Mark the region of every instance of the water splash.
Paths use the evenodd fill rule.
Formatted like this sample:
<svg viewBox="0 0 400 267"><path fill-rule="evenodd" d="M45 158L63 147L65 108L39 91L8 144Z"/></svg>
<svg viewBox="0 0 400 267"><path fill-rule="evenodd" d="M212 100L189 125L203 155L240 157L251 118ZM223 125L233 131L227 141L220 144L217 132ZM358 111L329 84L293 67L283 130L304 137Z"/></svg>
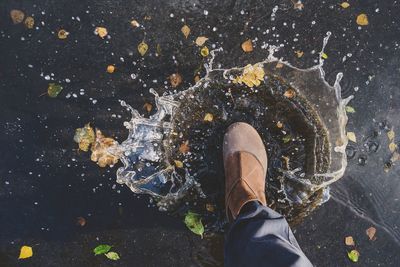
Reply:
<svg viewBox="0 0 400 267"><path fill-rule="evenodd" d="M156 198L160 209L166 210L195 188L201 198L208 198L207 202L218 202L222 193L214 183L224 174L219 160L223 134L226 127L236 121L246 121L251 123L260 133L267 146L270 164L268 172L269 183L267 189L269 204L293 220L298 217L302 217L329 198L329 185L341 178L347 165L345 149L348 141L345 132L347 120L345 107L351 97L342 100L340 84L342 73L338 73L335 84L331 86L325 80L322 55L330 36L328 31L321 50L319 64L308 69L300 69L274 57L275 47L270 45L268 58L256 64L263 67L266 74L263 84L256 88L247 88L233 84L232 80L243 71L243 68L218 69L213 67L216 50L211 51L211 60L205 65L206 75L192 87L173 95L159 96L153 89L157 109L156 113L148 118L142 117L138 111L121 100L121 105L127 108L132 114L131 120L123 124L129 131L128 138L118 147L123 153L121 159L123 166L117 170L117 182L128 186L133 192L148 194ZM186 154L181 154L178 150L180 144L189 139L191 150ZM206 112L211 112L215 119L210 123L204 123L203 118ZM173 165L174 160L181 160L185 166L182 170ZM296 97L288 98L283 95L289 89L295 91ZM287 142L282 140L285 135L292 139ZM282 129L276 126L278 121L284 125Z"/></svg>

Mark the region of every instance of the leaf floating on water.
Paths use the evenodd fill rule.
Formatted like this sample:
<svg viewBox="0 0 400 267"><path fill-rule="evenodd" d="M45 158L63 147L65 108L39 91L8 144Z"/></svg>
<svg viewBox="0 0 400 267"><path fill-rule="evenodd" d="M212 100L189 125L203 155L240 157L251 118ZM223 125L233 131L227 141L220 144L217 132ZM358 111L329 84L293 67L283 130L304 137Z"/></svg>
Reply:
<svg viewBox="0 0 400 267"><path fill-rule="evenodd" d="M355 246L355 244L354 240L352 236L347 236L345 239L345 244L348 246Z"/></svg>
<svg viewBox="0 0 400 267"><path fill-rule="evenodd" d="M189 35L191 30L190 29L187 25L184 25L181 29L181 31L185 37L187 39Z"/></svg>
<svg viewBox="0 0 400 267"><path fill-rule="evenodd" d="M28 246L23 246L20 248L20 252L18 260L19 259L24 259L29 258L33 256L33 252L32 247Z"/></svg>
<svg viewBox="0 0 400 267"><path fill-rule="evenodd" d="M141 56L144 56L148 50L148 45L144 42L142 41L138 46L137 48L139 53L140 53Z"/></svg>
<svg viewBox="0 0 400 267"><path fill-rule="evenodd" d="M282 122L278 121L276 124L276 125L278 128L282 128L283 126Z"/></svg>
<svg viewBox="0 0 400 267"><path fill-rule="evenodd" d="M59 94L63 89L63 87L61 85L53 83L49 83L47 92L50 97L54 98L58 96Z"/></svg>
<svg viewBox="0 0 400 267"><path fill-rule="evenodd" d="M89 123L82 128L80 128L76 129L74 137L74 141L79 144L79 149L86 152L88 151L90 146L95 142L95 134L93 129L90 125Z"/></svg>
<svg viewBox="0 0 400 267"><path fill-rule="evenodd" d="M327 54L323 52L321 55L321 56L323 59L327 59L328 57L328 55Z"/></svg>
<svg viewBox="0 0 400 267"><path fill-rule="evenodd" d="M169 76L169 78L170 82L172 87L175 88L181 84L182 82L182 76L178 73L176 73Z"/></svg>
<svg viewBox="0 0 400 267"><path fill-rule="evenodd" d="M350 106L346 106L345 109L347 113L355 113L356 112L354 108Z"/></svg>
<svg viewBox="0 0 400 267"><path fill-rule="evenodd" d="M184 142L180 145L179 150L180 153L185 154L189 152L190 151L189 142L190 141L186 141Z"/></svg>
<svg viewBox="0 0 400 267"><path fill-rule="evenodd" d="M243 72L243 74L235 78L232 82L241 84L243 83L247 85L248 87L259 86L264 79L265 74L263 66L260 64L250 65L245 66Z"/></svg>
<svg viewBox="0 0 400 267"><path fill-rule="evenodd" d="M100 245L99 245L95 248L93 249L94 255L99 255L104 254L110 251L111 247L110 245L102 244Z"/></svg>
<svg viewBox="0 0 400 267"><path fill-rule="evenodd" d="M392 153L396 151L397 147L397 145L396 144L392 142L392 143L389 144L389 149L391 153L392 151Z"/></svg>
<svg viewBox="0 0 400 267"><path fill-rule="evenodd" d="M14 24L18 24L23 22L25 15L23 11L14 9L10 11L10 16Z"/></svg>
<svg viewBox="0 0 400 267"><path fill-rule="evenodd" d="M207 46L205 46L201 49L200 53L203 57L207 57L209 54L209 50Z"/></svg>
<svg viewBox="0 0 400 267"><path fill-rule="evenodd" d="M375 227L371 227L367 229L366 232L366 233L369 238L369 240L375 241L376 239L376 235L375 237L376 232L376 228Z"/></svg>
<svg viewBox="0 0 400 267"><path fill-rule="evenodd" d="M115 165L118 161L120 157L120 151L118 151L118 142L111 138L106 137L102 134L100 130L96 130L96 139L93 145L92 144L92 149L91 160L95 162L101 167L105 167L108 165Z"/></svg>
<svg viewBox="0 0 400 267"><path fill-rule="evenodd" d="M279 69L283 67L283 63L279 62L278 61L275 67L275 68Z"/></svg>
<svg viewBox="0 0 400 267"><path fill-rule="evenodd" d="M96 27L94 33L100 37L100 38L104 39L108 34L108 32L106 28L104 27Z"/></svg>
<svg viewBox="0 0 400 267"><path fill-rule="evenodd" d="M152 107L152 104L148 103L145 103L143 107L148 113L150 113L152 109L153 105Z"/></svg>
<svg viewBox="0 0 400 267"><path fill-rule="evenodd" d="M156 56L160 56L162 54L162 50L160 44L157 44L156 47Z"/></svg>
<svg viewBox="0 0 400 267"><path fill-rule="evenodd" d="M346 134L348 139L353 142L355 143L357 142L356 140L356 136L354 132L347 132L347 134Z"/></svg>
<svg viewBox="0 0 400 267"><path fill-rule="evenodd" d="M351 5L347 2L342 2L340 5L341 7L345 9L349 7Z"/></svg>
<svg viewBox="0 0 400 267"><path fill-rule="evenodd" d="M368 18L366 14L360 14L357 16L356 23L361 26L365 26L369 24Z"/></svg>
<svg viewBox="0 0 400 267"><path fill-rule="evenodd" d="M348 254L347 254L349 259L353 262L358 262L359 256L360 255L358 251L356 250L350 250L352 251L348 252Z"/></svg>
<svg viewBox="0 0 400 267"><path fill-rule="evenodd" d="M296 2L293 2L296 0L292 0L293 6L294 4L294 9L297 10L302 10L304 7L303 3L300 1L302 0L300 0Z"/></svg>
<svg viewBox="0 0 400 267"><path fill-rule="evenodd" d="M296 91L293 89L289 89L285 91L284 95L285 97L290 99L291 98L295 97L296 95Z"/></svg>
<svg viewBox="0 0 400 267"><path fill-rule="evenodd" d="M243 51L247 53L252 52L253 50L253 45L251 40L249 40L251 39L247 40L244 42L243 42L241 46Z"/></svg>
<svg viewBox="0 0 400 267"><path fill-rule="evenodd" d="M208 38L204 36L200 36L196 38L195 42L197 46L203 46L204 44L208 39Z"/></svg>
<svg viewBox="0 0 400 267"><path fill-rule="evenodd" d="M296 51L295 52L297 57L300 58L304 55L304 52L299 50L298 50Z"/></svg>
<svg viewBox="0 0 400 267"><path fill-rule="evenodd" d="M32 17L27 17L24 22L26 28L31 29L33 29L34 25L34 18Z"/></svg>
<svg viewBox="0 0 400 267"><path fill-rule="evenodd" d="M174 160L174 163L177 168L183 168L184 165L182 161L178 160Z"/></svg>
<svg viewBox="0 0 400 267"><path fill-rule="evenodd" d="M389 141L393 141L395 137L395 132L392 130L390 130L387 134Z"/></svg>
<svg viewBox="0 0 400 267"><path fill-rule="evenodd" d="M203 119L203 121L210 122L212 122L214 117L213 114L209 113L206 113Z"/></svg>
<svg viewBox="0 0 400 267"><path fill-rule="evenodd" d="M69 34L69 32L68 32L64 29L62 29L58 31L57 35L59 39L63 40L67 38Z"/></svg>
<svg viewBox="0 0 400 267"><path fill-rule="evenodd" d="M285 135L282 139L283 142L286 143L290 142L292 139L293 138L289 135Z"/></svg>
<svg viewBox="0 0 400 267"><path fill-rule="evenodd" d="M206 203L206 210L212 213L215 212L215 205L214 205L210 203Z"/></svg>
<svg viewBox="0 0 400 267"><path fill-rule="evenodd" d="M107 72L111 74L114 73L115 69L115 66L113 65L108 65L107 68Z"/></svg>
<svg viewBox="0 0 400 267"><path fill-rule="evenodd" d="M112 260L116 261L114 260L119 260L120 258L118 254L119 253L113 252L109 252L104 254L108 259Z"/></svg>
<svg viewBox="0 0 400 267"><path fill-rule="evenodd" d="M133 28L136 28L140 26L139 22L136 20L132 20L130 23Z"/></svg>
<svg viewBox="0 0 400 267"><path fill-rule="evenodd" d="M82 227L86 225L86 219L82 217L77 217L76 222L76 224Z"/></svg>
<svg viewBox="0 0 400 267"><path fill-rule="evenodd" d="M204 231L204 227L201 221L201 217L199 214L189 211L186 215L184 221L185 225L189 228L189 230L196 234L201 236L202 237L203 237Z"/></svg>

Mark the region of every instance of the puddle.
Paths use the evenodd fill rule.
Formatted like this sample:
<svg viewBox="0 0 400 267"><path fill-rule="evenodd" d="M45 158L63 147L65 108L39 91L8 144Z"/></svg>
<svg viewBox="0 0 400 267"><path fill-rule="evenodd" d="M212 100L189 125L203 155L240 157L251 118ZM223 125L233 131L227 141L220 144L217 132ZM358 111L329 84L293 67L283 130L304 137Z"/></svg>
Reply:
<svg viewBox="0 0 400 267"><path fill-rule="evenodd" d="M227 127L234 122L243 121L250 123L258 130L268 150L269 164L266 191L269 205L286 216L290 222L294 223L302 218L315 208L329 199L329 185L341 178L347 165L346 152L347 139L345 133L346 119L345 106L351 98L342 99L339 83L343 74L338 72L334 86L329 85L324 79L323 59L315 66L308 69L299 69L286 62L282 62L273 56L275 48L271 47L268 59L253 65L264 68L265 77L260 86L252 88L233 83L234 78L242 74L244 68L219 69L213 67L216 51L211 51L212 57L206 66L207 74L191 88L173 95L160 96L154 91L156 107L155 113L148 118L142 117L139 112L123 101L121 103L132 115L132 119L124 124L129 131L129 137L118 147L123 165L117 172L117 183L125 184L134 192L153 196L161 210L168 210L184 201L206 216L223 210L223 187L222 138ZM189 142L190 152L183 154L179 152L179 146L185 142ZM208 113L213 115L212 121L204 121L204 116ZM183 168L174 167L176 159L183 163ZM329 32L323 42L322 54L329 38Z"/></svg>

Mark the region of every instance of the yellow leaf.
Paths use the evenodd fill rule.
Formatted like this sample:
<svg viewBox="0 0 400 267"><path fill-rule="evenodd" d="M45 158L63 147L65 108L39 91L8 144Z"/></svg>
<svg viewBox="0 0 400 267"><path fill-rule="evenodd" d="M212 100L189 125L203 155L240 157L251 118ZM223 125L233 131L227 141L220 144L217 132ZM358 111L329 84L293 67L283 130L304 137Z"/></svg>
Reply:
<svg viewBox="0 0 400 267"><path fill-rule="evenodd" d="M233 83L246 84L248 87L259 86L264 79L265 73L262 65L258 64L252 65L250 64L246 66L245 65L242 75L238 76L232 81Z"/></svg>
<svg viewBox="0 0 400 267"><path fill-rule="evenodd" d="M356 23L361 26L365 26L369 24L367 15L365 14L360 14L357 16Z"/></svg>
<svg viewBox="0 0 400 267"><path fill-rule="evenodd" d="M341 5L341 7L345 9L349 7L351 5L347 2L343 2L339 5Z"/></svg>
<svg viewBox="0 0 400 267"><path fill-rule="evenodd" d="M24 22L26 28L31 29L34 27L34 18L32 17L27 17Z"/></svg>
<svg viewBox="0 0 400 267"><path fill-rule="evenodd" d="M79 149L86 152L88 151L91 144L95 142L95 134L93 128L91 127L89 123L82 128L80 128L76 129L74 137L74 141L79 144Z"/></svg>
<svg viewBox="0 0 400 267"><path fill-rule="evenodd" d="M241 46L243 51L247 53L250 52L254 51L253 50L253 45L251 40L249 40L251 39L247 40L244 42L243 42Z"/></svg>
<svg viewBox="0 0 400 267"><path fill-rule="evenodd" d="M297 57L300 58L304 55L304 52L299 50L298 50L296 51L295 52Z"/></svg>
<svg viewBox="0 0 400 267"><path fill-rule="evenodd" d="M62 29L60 30L59 30L57 35L59 39L66 39L68 37L69 33L70 32L65 31L67 30Z"/></svg>
<svg viewBox="0 0 400 267"><path fill-rule="evenodd" d="M20 259L24 259L29 258L33 256L33 252L32 247L28 246L22 246L20 250L19 260Z"/></svg>
<svg viewBox="0 0 400 267"><path fill-rule="evenodd" d="M397 149L397 145L396 144L392 142L392 143L389 144L389 149L391 153L392 151L392 153Z"/></svg>
<svg viewBox="0 0 400 267"><path fill-rule="evenodd" d="M321 56L323 59L327 59L328 57L329 56L325 53L322 53Z"/></svg>
<svg viewBox="0 0 400 267"><path fill-rule="evenodd" d="M395 136L395 132L392 130L390 130L387 134L388 138L390 141L394 140Z"/></svg>
<svg viewBox="0 0 400 267"><path fill-rule="evenodd" d="M353 142L355 143L357 142L356 140L356 136L354 132L347 132L347 134L346 134L348 139Z"/></svg>
<svg viewBox="0 0 400 267"><path fill-rule="evenodd" d="M11 10L10 12L10 16L14 24L18 24L23 22L25 16L24 12L23 12L20 10Z"/></svg>
<svg viewBox="0 0 400 267"><path fill-rule="evenodd" d="M177 168L183 168L183 162L179 160L174 160L174 163Z"/></svg>
<svg viewBox="0 0 400 267"><path fill-rule="evenodd" d="M137 48L139 53L140 53L141 56L144 56L148 50L148 45L144 42L142 41L138 46Z"/></svg>
<svg viewBox="0 0 400 267"><path fill-rule="evenodd" d="M345 239L345 244L348 246L355 246L355 244L354 240L352 236L347 236Z"/></svg>
<svg viewBox="0 0 400 267"><path fill-rule="evenodd" d="M189 38L188 37L190 33L190 28L186 25L184 25L181 29L181 31L185 37L185 38Z"/></svg>
<svg viewBox="0 0 400 267"><path fill-rule="evenodd" d="M112 72L113 74L115 70L115 66L111 65L108 65L107 68L107 72L111 74Z"/></svg>
<svg viewBox="0 0 400 267"><path fill-rule="evenodd" d="M140 25L137 20L132 20L130 23L133 28L136 28L140 26Z"/></svg>
<svg viewBox="0 0 400 267"><path fill-rule="evenodd" d="M204 43L208 40L208 38L204 36L200 36L196 38L195 42L197 46L201 46L205 44Z"/></svg>
<svg viewBox="0 0 400 267"><path fill-rule="evenodd" d="M207 46L205 46L201 49L200 53L203 57L207 57L209 54L209 50Z"/></svg>
<svg viewBox="0 0 400 267"><path fill-rule="evenodd" d="M104 27L96 27L95 30L95 34L99 36L99 37L103 39L104 37L108 35L108 32L106 28Z"/></svg>
<svg viewBox="0 0 400 267"><path fill-rule="evenodd" d="M213 118L213 114L209 113L206 113L203 119L203 120L208 122L212 122L214 117Z"/></svg>
<svg viewBox="0 0 400 267"><path fill-rule="evenodd" d="M108 165L115 165L118 161L120 157L120 151L118 151L118 142L111 138L106 137L102 134L100 130L96 129L96 139L91 148L92 152L91 156L91 160L95 162L101 167L105 167Z"/></svg>

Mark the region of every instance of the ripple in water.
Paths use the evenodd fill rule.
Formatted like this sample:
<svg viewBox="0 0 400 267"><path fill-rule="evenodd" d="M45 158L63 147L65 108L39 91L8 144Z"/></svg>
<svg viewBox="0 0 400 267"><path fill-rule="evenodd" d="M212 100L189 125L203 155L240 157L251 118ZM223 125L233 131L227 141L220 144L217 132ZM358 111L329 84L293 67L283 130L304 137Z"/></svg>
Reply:
<svg viewBox="0 0 400 267"><path fill-rule="evenodd" d="M123 152L121 159L124 166L117 170L117 183L125 184L135 193L149 194L155 198L161 210L167 210L181 203L182 199L195 203L199 212L207 213L206 207L219 207L218 211L223 211L223 186L222 139L226 129L233 122L244 121L253 125L259 132L268 150L269 163L266 192L268 197L268 204L278 211L286 215L289 221L296 222L329 198L329 185L341 178L347 165L346 150L347 141L345 130L347 120L345 106L351 98L342 99L339 83L342 77L341 72L337 76L334 86L330 86L324 79L323 60L317 65L308 69L299 69L279 60L273 56L273 47L267 59L256 64L264 68L265 78L259 87L252 88L232 83L232 79L243 72L243 68L213 69L214 55L206 67L208 73L195 86L174 95L158 96L154 91L157 112L148 118L142 117L138 112L123 101L120 103L132 113L132 119L124 124L129 131L128 138L120 144L118 150ZM185 141L189 142L190 152L185 154L179 153L179 146ZM214 118L210 123L203 120L206 113L212 113ZM287 90L294 90L296 96L289 98L284 96ZM175 168L174 160L182 161L185 168ZM330 35L328 32L323 45L322 53Z"/></svg>

